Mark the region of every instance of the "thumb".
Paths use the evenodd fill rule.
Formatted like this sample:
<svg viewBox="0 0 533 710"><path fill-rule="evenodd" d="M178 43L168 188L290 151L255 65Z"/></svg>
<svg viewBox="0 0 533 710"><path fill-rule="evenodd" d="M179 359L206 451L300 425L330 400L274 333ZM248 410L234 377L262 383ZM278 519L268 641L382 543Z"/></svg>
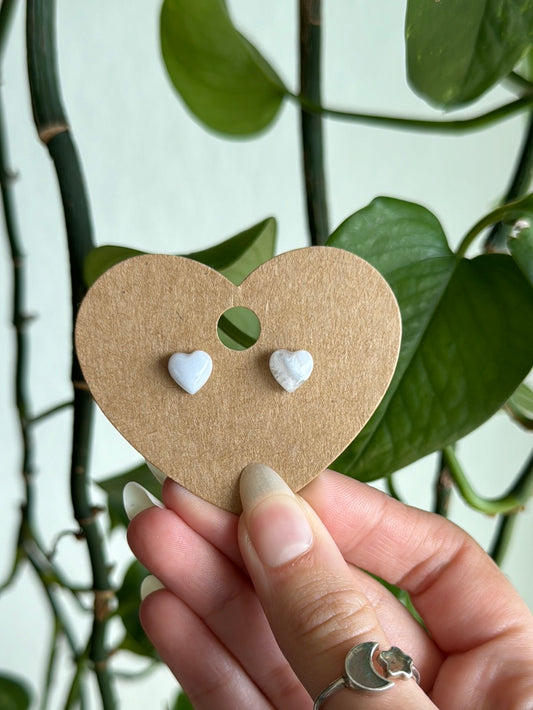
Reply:
<svg viewBox="0 0 533 710"><path fill-rule="evenodd" d="M312 697L316 698L330 683L343 675L346 655L350 649L364 642L377 642L382 651L390 647L371 604L357 586L356 578L318 517L306 502L294 494L283 480L270 468L261 464L250 464L242 473L240 487L243 510L239 527L239 542L243 558L281 650ZM412 679L398 682L384 693L342 689L327 701L327 709L356 707L360 710L405 707L420 709L435 707Z"/></svg>

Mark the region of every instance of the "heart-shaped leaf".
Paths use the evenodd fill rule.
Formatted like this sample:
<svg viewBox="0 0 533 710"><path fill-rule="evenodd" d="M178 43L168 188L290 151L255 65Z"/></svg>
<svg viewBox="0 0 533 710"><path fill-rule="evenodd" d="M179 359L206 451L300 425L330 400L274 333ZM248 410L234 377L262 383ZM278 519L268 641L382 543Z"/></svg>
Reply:
<svg viewBox="0 0 533 710"><path fill-rule="evenodd" d="M345 221L330 238L328 244L349 250L366 259L382 273L395 293L402 314L403 334L398 366L385 398L359 436L334 463L333 468L362 480L379 478L459 439L491 416L506 401L533 366L533 290L510 256L498 254L483 255L471 260L456 257L450 249L438 220L426 209L418 205L388 198L379 198Z"/></svg>
<svg viewBox="0 0 533 710"><path fill-rule="evenodd" d="M131 257L140 255L146 252L128 247L117 245L104 245L95 248L90 251L84 261L84 278L87 288L88 288L106 271L113 266Z"/></svg>
<svg viewBox="0 0 533 710"><path fill-rule="evenodd" d="M142 656L157 658L157 653L143 631L139 618L140 589L141 583L148 574L148 570L141 565L138 561L134 560L126 571L121 588L117 591L118 609L118 614L123 622L126 633L120 647Z"/></svg>
<svg viewBox="0 0 533 710"><path fill-rule="evenodd" d="M269 217L264 220L214 246L204 250L191 253L186 256L217 270L236 285L240 284L249 273L274 255L276 243L277 225L275 218ZM149 252L116 245L105 245L93 249L86 258L84 265L84 277L88 289L106 270L130 257L141 255Z"/></svg>
<svg viewBox="0 0 533 710"><path fill-rule="evenodd" d="M533 79L533 46L532 46L518 65L515 70L519 75L531 82Z"/></svg>
<svg viewBox="0 0 533 710"><path fill-rule="evenodd" d="M508 400L505 407L506 411L510 414L513 419L526 429L532 431L533 429L533 391L526 383L522 383Z"/></svg>
<svg viewBox="0 0 533 710"><path fill-rule="evenodd" d="M255 133L265 128L275 118L283 98L287 91L278 75L252 44L235 28L228 13L224 0L165 0L162 7L160 25L161 45L164 62L171 80L184 102L196 117L208 127L219 132L232 135L246 135Z"/></svg>
<svg viewBox="0 0 533 710"><path fill-rule="evenodd" d="M452 0L437 2L430 0L408 0L406 23L407 62L408 78L414 90L429 101L443 107L452 108L474 100L507 75L526 53L533 41L533 4L528 0Z"/></svg>
<svg viewBox="0 0 533 710"><path fill-rule="evenodd" d="M188 258L198 261L218 271L236 285L240 284L253 270L274 256L276 244L277 224L275 218L270 217L215 246L208 249L188 254Z"/></svg>
<svg viewBox="0 0 533 710"><path fill-rule="evenodd" d="M31 700L31 695L27 685L21 680L5 673L0 673L0 707L3 710L28 710Z"/></svg>

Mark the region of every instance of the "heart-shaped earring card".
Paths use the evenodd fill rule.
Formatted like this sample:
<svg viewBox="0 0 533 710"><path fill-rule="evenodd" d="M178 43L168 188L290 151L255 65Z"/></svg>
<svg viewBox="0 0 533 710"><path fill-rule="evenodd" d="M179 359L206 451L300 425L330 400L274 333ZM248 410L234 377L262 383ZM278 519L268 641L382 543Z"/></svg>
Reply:
<svg viewBox="0 0 533 710"><path fill-rule="evenodd" d="M161 255L145 255L131 258L106 271L91 288L80 307L76 327L76 347L83 373L93 396L105 415L147 461L200 497L229 510L239 512L238 478L243 468L252 461L267 464L283 476L294 491L301 488L332 462L361 430L381 400L393 374L399 350L401 329L398 305L387 283L372 266L349 252L331 247L310 247L282 254L263 264L237 287L213 269L187 258ZM216 334L219 317L234 306L245 306L257 315L261 330L257 342L247 350L235 351L225 346ZM275 379L268 364L274 352L286 350L288 355L272 359L292 377L295 366L301 368L306 378L295 391L286 391ZM180 376L192 383L193 395L178 384Z"/></svg>

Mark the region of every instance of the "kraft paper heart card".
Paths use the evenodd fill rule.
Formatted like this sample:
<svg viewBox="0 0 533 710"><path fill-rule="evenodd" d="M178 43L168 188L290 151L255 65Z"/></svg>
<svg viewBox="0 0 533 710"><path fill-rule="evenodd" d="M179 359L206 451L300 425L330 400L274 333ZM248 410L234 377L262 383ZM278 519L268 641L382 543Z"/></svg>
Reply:
<svg viewBox="0 0 533 710"><path fill-rule="evenodd" d="M90 289L81 306L76 324L76 347L83 373L94 399L111 422L146 460L195 494L225 509L239 512L238 478L245 465L256 461L274 468L296 492L328 466L357 435L382 399L396 366L401 334L400 315L394 295L381 275L367 262L344 250L328 247L308 247L279 255L259 267L237 287L211 268L184 257L142 254L122 262L105 272ZM216 328L221 316L236 305L250 309L259 319L260 331L257 341L246 350L233 350L221 342Z"/></svg>

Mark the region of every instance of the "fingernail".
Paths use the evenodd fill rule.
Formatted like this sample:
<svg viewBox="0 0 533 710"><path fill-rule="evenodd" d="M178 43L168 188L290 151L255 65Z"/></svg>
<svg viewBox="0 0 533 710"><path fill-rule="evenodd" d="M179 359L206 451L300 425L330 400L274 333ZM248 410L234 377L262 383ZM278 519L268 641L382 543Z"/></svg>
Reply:
<svg viewBox="0 0 533 710"><path fill-rule="evenodd" d="M150 594L161 589L164 589L164 585L160 581L158 578L153 575L148 575L141 581L140 592L140 596L142 601Z"/></svg>
<svg viewBox="0 0 533 710"><path fill-rule="evenodd" d="M314 541L311 527L297 498L279 475L270 468L262 464L250 464L242 472L240 482L240 494L246 518L246 524L251 541L260 559L265 565L275 568L294 560L308 550Z"/></svg>
<svg viewBox="0 0 533 710"><path fill-rule="evenodd" d="M134 481L130 481L124 486L123 493L123 505L127 516L130 521L138 514L144 510L153 507L164 508L163 504L141 485Z"/></svg>
<svg viewBox="0 0 533 710"><path fill-rule="evenodd" d="M146 464L150 471L154 476L159 483L163 484L166 478L166 475L159 469L152 464L146 460Z"/></svg>

